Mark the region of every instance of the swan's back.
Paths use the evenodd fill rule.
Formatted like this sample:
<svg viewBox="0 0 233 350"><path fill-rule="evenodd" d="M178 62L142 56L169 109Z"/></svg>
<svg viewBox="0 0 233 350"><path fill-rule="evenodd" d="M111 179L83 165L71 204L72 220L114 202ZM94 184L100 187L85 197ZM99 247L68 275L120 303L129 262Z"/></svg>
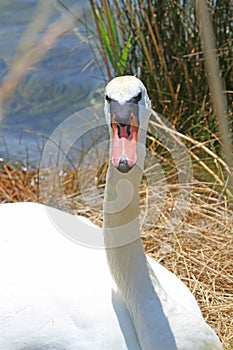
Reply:
<svg viewBox="0 0 233 350"><path fill-rule="evenodd" d="M108 269L104 251L82 247L63 236L51 222L42 205L31 203L18 203L0 205L1 225L2 229L0 235L0 331L0 350L32 350L41 349L72 350L93 348L98 349L111 349L115 343L117 349L127 349L126 343L131 344L131 349L140 349L127 311L117 294L113 290L114 285ZM69 222L70 215L63 212L58 212L62 219ZM120 327L124 327L124 334Z"/></svg>

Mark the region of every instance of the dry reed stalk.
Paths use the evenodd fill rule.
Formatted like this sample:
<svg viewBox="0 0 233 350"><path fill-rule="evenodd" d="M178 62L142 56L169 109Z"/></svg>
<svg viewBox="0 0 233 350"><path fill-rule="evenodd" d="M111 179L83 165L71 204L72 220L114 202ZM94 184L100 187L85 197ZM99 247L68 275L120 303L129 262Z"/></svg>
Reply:
<svg viewBox="0 0 233 350"><path fill-rule="evenodd" d="M173 87L170 75L168 74L168 70L165 58L163 49L162 42L159 32L156 18L156 14L153 14L152 18L153 28L149 19L147 13L144 8L144 4L142 0L140 0L141 7L144 9L144 14L147 25L151 36L154 47L161 65L163 67L167 81L167 84L169 88L171 94L174 98L175 93ZM153 7L152 2L153 1L149 0L149 4L151 13L153 13Z"/></svg>
<svg viewBox="0 0 233 350"><path fill-rule="evenodd" d="M215 111L218 122L219 131L222 145L222 152L223 158L225 158L229 168L230 168L229 179L229 190L233 195L233 155L232 151L233 147L232 142L232 136L230 130L230 124L228 119L227 110L227 100L224 91L223 83L218 63L216 54L215 37L211 23L206 3L204 0L196 0L196 8L200 23L201 30L200 31L202 39L203 45L203 49L205 57L205 61L208 73L210 89L212 97L212 101Z"/></svg>
<svg viewBox="0 0 233 350"><path fill-rule="evenodd" d="M130 15L131 16L135 26L137 35L138 36L142 46L147 62L148 66L149 64L150 71L154 80L158 90L158 94L160 95L160 87L159 83L158 78L155 73L155 71L153 63L152 58L148 49L148 47L142 33L134 12L130 2L131 1L127 0L126 1Z"/></svg>
<svg viewBox="0 0 233 350"><path fill-rule="evenodd" d="M197 153L195 153L195 149L201 150L207 155L211 157L215 163L219 163L223 168L228 175L231 176L231 170L226 162L202 143L192 138L166 126L158 114L153 111L152 110L152 114L155 120L150 120L150 125L156 129L161 129L167 132L170 136L174 138L176 142L181 142L178 140L183 140L193 145L195 147L188 147L187 150L193 159L200 165L202 169L206 172L226 191L230 198L232 198L232 193L227 187L227 179L222 179L199 157Z"/></svg>
<svg viewBox="0 0 233 350"><path fill-rule="evenodd" d="M95 23L98 37L99 38L101 53L101 55L103 59L106 69L109 80L110 79L112 78L110 67L109 65L107 56L101 33L98 17L96 12L95 3L94 5L94 0L90 0L90 2Z"/></svg>
<svg viewBox="0 0 233 350"><path fill-rule="evenodd" d="M118 0L113 0L116 11L117 16L117 20L119 23L119 28L120 28L123 41L123 42L127 42L127 39L125 33L126 35L124 28L124 23L122 21L121 16L121 12L119 7L119 3Z"/></svg>

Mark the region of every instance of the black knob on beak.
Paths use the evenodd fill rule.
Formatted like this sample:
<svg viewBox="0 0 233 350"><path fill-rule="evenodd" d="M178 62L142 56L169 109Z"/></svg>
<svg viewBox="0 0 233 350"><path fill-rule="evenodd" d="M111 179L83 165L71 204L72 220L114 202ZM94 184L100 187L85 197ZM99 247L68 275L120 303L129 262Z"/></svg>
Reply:
<svg viewBox="0 0 233 350"><path fill-rule="evenodd" d="M119 164L117 168L120 172L124 173L128 173L129 171L132 167L130 167L127 159L122 157L119 162Z"/></svg>

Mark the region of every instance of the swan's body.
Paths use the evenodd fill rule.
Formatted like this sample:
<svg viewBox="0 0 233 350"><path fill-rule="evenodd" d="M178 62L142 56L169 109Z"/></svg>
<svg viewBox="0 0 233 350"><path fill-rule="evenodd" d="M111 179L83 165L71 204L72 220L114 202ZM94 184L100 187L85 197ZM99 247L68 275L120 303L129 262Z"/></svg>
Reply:
<svg viewBox="0 0 233 350"><path fill-rule="evenodd" d="M5 204L0 207L1 223L0 248L0 350L88 350L92 349L173 350L222 350L221 345L214 331L205 323L194 297L185 285L174 275L152 259L146 258L139 238L138 209L138 189L142 172L137 165L141 161L134 156L129 161L127 150L121 162L121 153L128 141L131 155L135 148L130 139L124 140L124 129L120 130L121 136L119 141L116 133L111 149L114 158L109 165L104 211L104 228L103 233L105 242L107 247L106 251L83 247L67 239L50 220L45 206L31 203ZM114 93L114 79L106 91L110 100L119 100L120 105L124 105L123 96L126 92L119 85L125 83L135 96L140 92L145 102L147 97L145 88L139 80L133 77L126 77L116 81L118 95ZM127 184L130 180L133 191L131 201L120 211L119 204L127 194ZM72 215L54 209L50 209L58 214L60 219L69 226L73 222ZM143 122L139 112L139 119L132 117L131 133L135 130L133 124L140 121L140 128ZM118 245L119 234L125 239L126 244ZM115 190L120 181L117 202ZM111 116L106 104L107 121ZM143 133L138 132L138 139L143 138ZM118 123L116 115L113 123ZM120 128L125 127L123 122Z"/></svg>
<svg viewBox="0 0 233 350"><path fill-rule="evenodd" d="M45 207L34 203L1 204L1 226L6 230L1 230L0 239L1 248L0 267L0 350L51 350L130 349L135 350L140 348L129 314L119 294L109 271L105 251L80 246L63 236L56 228L50 220ZM195 319L203 323L199 309L192 295L187 288L177 277L153 260L149 259L150 264L162 286L174 299L175 306L178 302L196 313ZM70 214L60 212L59 214L68 225L72 218ZM146 303L145 296L141 290L142 296ZM158 349L163 349L162 345Z"/></svg>

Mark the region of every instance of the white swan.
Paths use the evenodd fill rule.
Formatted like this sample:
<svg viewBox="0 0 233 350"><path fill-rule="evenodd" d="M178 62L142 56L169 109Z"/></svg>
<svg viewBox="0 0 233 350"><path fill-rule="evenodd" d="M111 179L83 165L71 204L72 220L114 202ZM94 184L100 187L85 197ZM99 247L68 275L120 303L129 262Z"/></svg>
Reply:
<svg viewBox="0 0 233 350"><path fill-rule="evenodd" d="M105 251L83 247L66 238L50 220L43 205L32 203L2 204L0 208L1 221L0 246L0 350L96 350L100 349L161 350L212 350L223 349L214 331L205 323L195 299L189 290L178 278L155 261L145 256L139 236L138 209L138 188L142 173L139 162L143 162L143 151L136 147L136 141L145 141L145 132L140 130L147 125L147 118L138 106L143 105L149 108L150 104L145 87L138 78L130 76L114 78L106 87L106 100L105 111L112 139L110 150L110 158L105 194L104 217L104 238L106 245L111 246ZM74 224L73 215L51 208L49 210L68 226ZM127 198L128 185L131 189L132 200L119 211L119 204ZM119 236L124 240L132 242L125 245L118 246ZM135 103L133 109L126 105L127 101ZM80 220L77 230L85 224Z"/></svg>

